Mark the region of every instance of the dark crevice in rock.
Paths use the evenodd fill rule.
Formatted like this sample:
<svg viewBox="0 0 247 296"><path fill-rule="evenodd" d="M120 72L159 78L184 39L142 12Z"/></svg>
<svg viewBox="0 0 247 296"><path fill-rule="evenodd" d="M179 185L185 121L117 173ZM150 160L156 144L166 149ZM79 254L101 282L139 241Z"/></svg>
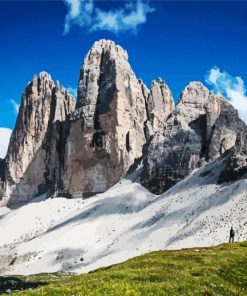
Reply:
<svg viewBox="0 0 247 296"><path fill-rule="evenodd" d="M104 55L104 50L102 50L101 57L100 70L100 74L98 80L98 94L96 102L96 107L94 115L94 129L97 131L93 134L92 141L92 147L97 147L102 148L103 146L103 142L104 132L101 127L100 125L100 121L99 117L100 113L101 100L100 93L102 85L102 81L104 72L103 73Z"/></svg>
<svg viewBox="0 0 247 296"><path fill-rule="evenodd" d="M5 181L5 159L1 159L0 157L0 182L3 181Z"/></svg>
<svg viewBox="0 0 247 296"><path fill-rule="evenodd" d="M129 131L126 135L126 149L129 153L131 149L130 142L130 135Z"/></svg>
<svg viewBox="0 0 247 296"><path fill-rule="evenodd" d="M104 135L105 135L104 131L100 128L98 128L96 132L93 134L92 143L92 147L98 148L102 148L104 143Z"/></svg>
<svg viewBox="0 0 247 296"><path fill-rule="evenodd" d="M104 56L104 50L102 50L101 57L100 70L100 74L98 80L98 94L96 102L96 107L94 115L94 128L97 132L98 129L100 129L100 124L99 117L101 101L100 94L101 89L102 85L102 81L104 72L103 73Z"/></svg>
<svg viewBox="0 0 247 296"><path fill-rule="evenodd" d="M207 132L207 119L206 114L202 114L204 115L201 115L195 120L189 123L189 126L194 130L198 137L201 144L200 158L207 158L208 152Z"/></svg>

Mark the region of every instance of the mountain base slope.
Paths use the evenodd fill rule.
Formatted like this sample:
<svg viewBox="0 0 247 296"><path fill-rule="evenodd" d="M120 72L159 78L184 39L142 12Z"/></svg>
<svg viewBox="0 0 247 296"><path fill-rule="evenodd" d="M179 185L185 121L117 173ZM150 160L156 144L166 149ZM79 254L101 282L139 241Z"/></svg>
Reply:
<svg viewBox="0 0 247 296"><path fill-rule="evenodd" d="M214 184L225 163L219 159L197 170L163 194L158 196L152 194L129 177L123 180L104 193L86 200L57 198L36 201L15 209L1 209L0 214L1 239L0 244L0 275L18 274L27 275L45 272L51 273L60 271L84 273L103 267L122 262L134 257L153 251L168 249L178 249L194 247L208 247L229 241L229 232L231 225L236 231L235 241L247 241L247 211L246 196L247 180L245 179L223 184ZM138 175L134 178L138 183Z"/></svg>
<svg viewBox="0 0 247 296"><path fill-rule="evenodd" d="M123 263L109 267L100 269L90 273L78 276L66 274L41 274L33 276L21 277L16 277L15 281L19 280L26 284L29 289L12 295L41 296L57 296L86 295L90 296L101 295L114 295L123 296L130 295L134 296L157 295L167 295L171 296L180 295L208 296L221 295L238 295L243 296L247 294L247 242L241 243L225 244L210 248L203 248L185 249L177 251L160 251L154 252L135 258ZM8 278L0 278L0 288L3 281L8 282ZM31 287L39 282L40 287L36 288ZM8 287L10 293L11 288L18 290L18 287ZM13 276L11 280L13 283Z"/></svg>

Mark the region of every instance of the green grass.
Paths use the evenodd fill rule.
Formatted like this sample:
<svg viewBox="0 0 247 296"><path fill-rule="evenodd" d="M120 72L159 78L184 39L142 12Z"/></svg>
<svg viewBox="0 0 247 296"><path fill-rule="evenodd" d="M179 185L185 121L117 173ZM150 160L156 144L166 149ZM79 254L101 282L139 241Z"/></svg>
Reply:
<svg viewBox="0 0 247 296"><path fill-rule="evenodd" d="M242 296L247 296L247 242L242 243L226 244L212 248L188 249L176 251L163 251L153 252L130 260L124 263L105 268L86 274L77 276L69 274L43 274L26 277L17 277L25 283L33 283L42 282L46 285L14 293L11 295L44 296L80 296L84 295L87 296L96 295L119 296L123 295L134 296L152 296L161 295L178 296L191 295L210 296L217 295Z"/></svg>

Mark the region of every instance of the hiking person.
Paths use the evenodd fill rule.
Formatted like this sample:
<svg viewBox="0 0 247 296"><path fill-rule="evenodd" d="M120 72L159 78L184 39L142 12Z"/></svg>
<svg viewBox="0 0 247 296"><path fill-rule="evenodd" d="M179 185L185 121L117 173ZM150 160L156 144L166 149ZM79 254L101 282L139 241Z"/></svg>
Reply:
<svg viewBox="0 0 247 296"><path fill-rule="evenodd" d="M230 234L229 243L232 243L230 242L234 243L234 239L235 233L233 227L231 227L230 232Z"/></svg>

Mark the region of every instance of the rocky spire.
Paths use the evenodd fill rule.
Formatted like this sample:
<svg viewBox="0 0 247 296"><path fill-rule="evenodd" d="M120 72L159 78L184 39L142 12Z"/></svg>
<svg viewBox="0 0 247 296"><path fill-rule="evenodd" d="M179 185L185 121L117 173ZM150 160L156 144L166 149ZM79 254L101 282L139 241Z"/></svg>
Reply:
<svg viewBox="0 0 247 296"><path fill-rule="evenodd" d="M142 182L147 188L156 193L161 193L186 176L204 163L219 157L229 156L226 161L232 169L231 174L237 178L246 172L246 126L238 117L236 110L219 94L212 94L201 82L191 82L183 91L175 108L171 91L165 82L160 78L152 82L150 91L141 80L137 79L128 61L127 52L112 41L100 40L95 43L88 53L81 68L78 89L78 98L75 109L73 98L58 82L54 83L48 73L42 71L39 76L35 75L24 91L16 125L11 138L7 156L0 166L5 168L4 173L0 172L4 184L0 184L4 191L3 202L12 203L27 200L38 194L57 191L76 196L89 196L106 190L126 175L136 162L144 158L144 166ZM224 170L221 178L229 178L228 170ZM240 166L242 174L237 170Z"/></svg>
<svg viewBox="0 0 247 296"><path fill-rule="evenodd" d="M235 144L230 150L226 151L225 156L224 163L224 167L220 174L218 182L220 183L238 180L242 178L247 178L247 127L245 123L241 120L235 117L236 118L228 118L234 121L231 123L236 126L236 132L237 136L236 139Z"/></svg>
<svg viewBox="0 0 247 296"><path fill-rule="evenodd" d="M222 95L211 93L201 82L192 82L184 89L174 112L167 121L163 130L155 134L149 147L144 162L145 164L142 179L143 184L155 193L162 193L204 163L213 159L223 154L234 146L238 132L238 125L234 123L239 120L236 112L232 106L226 101Z"/></svg>
<svg viewBox="0 0 247 296"><path fill-rule="evenodd" d="M106 88L107 91L112 88L115 81L117 73L116 74L117 67L125 68L126 67L131 71L130 67L128 63L128 56L127 52L114 42L109 40L103 40L96 41L85 57L84 62L81 68L78 89L78 97L76 107L77 108L83 107L91 105L92 106L97 104L97 99L102 88Z"/></svg>
<svg viewBox="0 0 247 296"><path fill-rule="evenodd" d="M164 126L164 122L166 121L168 117L174 110L174 102L172 93L165 81L160 78L157 78L157 80L152 81L150 92L147 101L148 118L149 120L152 124L153 130L158 130Z"/></svg>
<svg viewBox="0 0 247 296"><path fill-rule="evenodd" d="M81 68L80 78L78 88L78 100L76 106L76 111L72 114L66 155L64 181L65 187L72 191L93 192L104 191L123 177L135 160L142 156L142 150L151 133L153 128L157 128L159 121L164 121L170 107L171 93L162 81L157 81L157 87L153 85L153 92L150 96L149 91L142 81L137 79L128 61L128 53L113 41L105 40L96 41L88 53ZM169 106L166 105L169 100Z"/></svg>
<svg viewBox="0 0 247 296"><path fill-rule="evenodd" d="M23 93L18 116L14 130L11 137L6 158L5 172L6 186L4 202L17 202L29 199L38 193L40 185L46 181L44 179L47 174L47 166L48 156L47 147L50 146L53 140L52 136L53 122L65 120L67 114L74 109L73 97L68 94L66 90L55 85L50 75L46 72L41 72L39 76L35 75L32 80L27 86Z"/></svg>

